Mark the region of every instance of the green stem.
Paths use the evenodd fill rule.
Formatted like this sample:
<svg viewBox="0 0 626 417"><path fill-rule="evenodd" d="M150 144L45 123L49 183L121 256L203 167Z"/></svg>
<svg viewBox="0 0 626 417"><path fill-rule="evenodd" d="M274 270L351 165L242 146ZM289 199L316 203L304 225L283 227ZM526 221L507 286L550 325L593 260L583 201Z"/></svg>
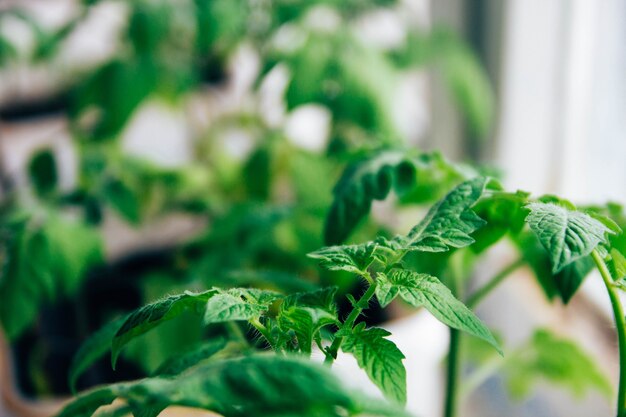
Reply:
<svg viewBox="0 0 626 417"><path fill-rule="evenodd" d="M591 255L601 275L608 293L611 303L615 320L618 339L620 369L617 405L617 417L626 417L626 319L624 315L624 311L618 294L614 286L612 277L604 261L597 251L593 250Z"/></svg>
<svg viewBox="0 0 626 417"><path fill-rule="evenodd" d="M460 334L459 330L451 328L449 329L450 337L447 370L446 393L444 415L446 417L453 417L456 415L457 403L457 389L460 373L459 364L460 360L459 356L460 346Z"/></svg>
<svg viewBox="0 0 626 417"><path fill-rule="evenodd" d="M372 283L367 290L353 306L352 310L344 322L341 326L340 331L346 329L352 329L356 320L365 308L367 308L376 290L376 283L372 281ZM330 364L336 359L339 350L343 341L343 336L336 336L334 339L330 347L328 348L326 356L325 363Z"/></svg>
<svg viewBox="0 0 626 417"><path fill-rule="evenodd" d="M469 298L465 304L471 309L477 305L494 289L502 282L513 272L525 264L524 259L520 258L507 266L499 272L492 278L483 286L473 294Z"/></svg>
<svg viewBox="0 0 626 417"><path fill-rule="evenodd" d="M275 349L275 342L266 326L262 324L258 318L256 318L249 321L252 326L265 338L272 349Z"/></svg>
<svg viewBox="0 0 626 417"><path fill-rule="evenodd" d="M453 417L456 415L457 403L457 387L459 382L460 372L460 349L461 335L458 329L449 328L449 333L450 337L449 344L449 349L447 366L446 393L445 400L444 417ZM453 274L450 280L450 289L453 294L458 297L460 288L459 277L457 274Z"/></svg>

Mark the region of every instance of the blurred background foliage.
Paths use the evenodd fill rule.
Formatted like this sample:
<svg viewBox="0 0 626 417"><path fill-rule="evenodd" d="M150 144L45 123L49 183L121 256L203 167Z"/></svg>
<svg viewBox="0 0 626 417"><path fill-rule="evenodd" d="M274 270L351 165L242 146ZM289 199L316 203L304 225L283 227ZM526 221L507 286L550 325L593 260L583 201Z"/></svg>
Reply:
<svg viewBox="0 0 626 417"><path fill-rule="evenodd" d="M54 113L66 118L77 166L75 182L69 187L60 185L58 154L43 146L31 155L25 184L3 173L0 318L5 333L22 356L21 383L26 392L38 395L67 392L64 370L82 339L107 321L136 306L182 289L242 285L295 291L332 281L344 291L358 291L359 282L347 274L320 272L305 254L327 243L334 243L391 229L381 221L366 219L372 205L371 190L376 188L375 199L383 201L392 190L404 205L427 204L475 171L467 166L453 165L437 154L421 154L398 121L403 76L427 68L440 74L474 138L488 134L494 113L493 95L486 76L473 52L452 32L444 28L427 29L403 19L401 36L385 45L372 42L362 25L372 14L383 12L405 16L406 3L389 0L254 1L250 0L141 0L120 2L82 1L68 21L56 28L44 27L25 7L2 10L0 21L27 28L35 42L24 48L5 31L0 31L0 62L1 66L45 68L56 86L49 95L3 108L1 117L8 120ZM192 139L173 146L189 149L185 164L169 164L136 153L125 138L140 110L155 103L181 114ZM117 3L125 16L114 37L112 54L94 65L70 66L63 59L63 48L102 3ZM190 321L178 320L128 349L120 378L146 374L185 345L201 338L203 332L179 330L201 328ZM105 232L112 217L120 220L128 229L159 229L161 219L174 215L192 218L194 230L155 249L151 244L112 256ZM289 120L311 107L327 121L326 133L296 141L289 133ZM105 363L86 375L79 388L114 379ZM240 59L250 59L255 70L242 76L238 68ZM237 100L219 100L233 89L239 92ZM143 137L145 147L158 146L157 139ZM332 227L323 228L328 210ZM192 110L199 101L206 104L199 110Z"/></svg>

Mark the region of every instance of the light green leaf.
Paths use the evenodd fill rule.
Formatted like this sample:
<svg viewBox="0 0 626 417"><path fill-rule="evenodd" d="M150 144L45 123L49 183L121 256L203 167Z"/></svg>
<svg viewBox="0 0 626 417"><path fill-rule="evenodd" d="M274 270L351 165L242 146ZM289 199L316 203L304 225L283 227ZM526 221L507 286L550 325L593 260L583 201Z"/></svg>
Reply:
<svg viewBox="0 0 626 417"><path fill-rule="evenodd" d="M501 191L497 191L488 196L480 199L472 209L478 216L486 221L486 225L475 232L472 237L477 241L470 247L474 252L479 253L489 248L505 235L509 234L516 238L525 226L525 219L529 211L524 207L528 202L529 193L518 191L514 193L510 193Z"/></svg>
<svg viewBox="0 0 626 417"><path fill-rule="evenodd" d="M489 179L485 177L478 177L464 182L455 188L431 208L424 219L410 231L406 237L398 237L399 242L407 249L429 252L439 252L446 251L452 248L459 248L471 245L475 240L469 235L487 223L476 215L471 209L481 196Z"/></svg>
<svg viewBox="0 0 626 417"><path fill-rule="evenodd" d="M344 339L342 346L342 351L353 354L360 367L365 370L371 380L381 389L385 396L401 404L406 404L406 371L402 361L405 357L395 344L386 338L390 333L385 330L377 328L365 329L365 323L360 323Z"/></svg>
<svg viewBox="0 0 626 417"><path fill-rule="evenodd" d="M111 348L111 342L116 334L128 317L126 316L110 322L93 334L82 345L74 357L69 372L69 384L71 391L75 393L76 389L76 384L80 375L98 360L106 354Z"/></svg>
<svg viewBox="0 0 626 417"><path fill-rule="evenodd" d="M379 273L377 277L378 285L376 289L376 295L382 307L387 305L397 296L414 307L424 307L436 318L449 327L464 331L489 343L501 353L500 347L489 330L479 318L461 302L455 298L448 288L436 278L430 275L417 273L413 271L401 269L392 269L388 274Z"/></svg>
<svg viewBox="0 0 626 417"><path fill-rule="evenodd" d="M610 261L608 264L610 271L616 286L617 286L623 290L626 289L626 258L621 252L616 249L612 248L610 251Z"/></svg>
<svg viewBox="0 0 626 417"><path fill-rule="evenodd" d="M220 323L239 320L244 321L260 317L266 312L271 304L283 296L275 292L256 289L233 289L226 291L221 291L209 299L207 303L204 315L204 324Z"/></svg>
<svg viewBox="0 0 626 417"><path fill-rule="evenodd" d="M544 379L567 388L575 396L580 397L590 389L596 389L608 398L612 397L613 391L612 386L608 379L599 369L587 353L571 341L557 337L545 329L539 329L534 334L530 342L515 355L508 360L504 369L509 389L514 398L521 399L528 395L533 384L540 379Z"/></svg>
<svg viewBox="0 0 626 417"><path fill-rule="evenodd" d="M344 271L358 274L364 276L368 274L367 269L374 261L384 262L385 258L383 254L383 250L388 250L371 241L365 244L336 246L325 247L317 251L308 254L309 257L320 260L320 265L326 269L334 271Z"/></svg>
<svg viewBox="0 0 626 417"><path fill-rule="evenodd" d="M114 368L121 349L129 342L133 339L145 333L164 322L174 318L189 310L202 314L208 300L216 294L216 290L210 290L198 293L194 293L187 291L182 294L174 295L142 307L131 313L116 334L112 341L111 350L111 359L113 368Z"/></svg>
<svg viewBox="0 0 626 417"><path fill-rule="evenodd" d="M560 271L566 266L577 260L586 256L601 243L607 243L606 233L614 233L601 222L582 212L569 210L563 206L550 203L532 203L526 206L531 211L526 220L532 231L536 234L544 248L548 251L552 265L552 272L556 273Z"/></svg>

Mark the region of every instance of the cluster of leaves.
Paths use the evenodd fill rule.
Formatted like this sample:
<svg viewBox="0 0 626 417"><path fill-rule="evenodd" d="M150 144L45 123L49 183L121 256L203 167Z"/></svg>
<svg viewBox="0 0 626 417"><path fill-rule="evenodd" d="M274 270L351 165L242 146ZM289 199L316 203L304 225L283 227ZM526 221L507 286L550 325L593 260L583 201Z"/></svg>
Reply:
<svg viewBox="0 0 626 417"><path fill-rule="evenodd" d="M325 354L328 362L332 362L340 349L354 357L370 378L392 402L403 404L406 400L406 372L402 363L404 356L388 337L389 333L383 329L366 327L364 323L356 324L357 318L375 296L384 307L397 297L416 307L423 306L445 324L465 331L484 340L497 347L495 340L484 324L466 307L435 277L404 269L399 260L409 251L440 251L468 245L471 241L469 234L482 224L470 208L482 194L487 182L486 178L480 177L461 184L435 205L424 219L405 236L398 236L391 240L378 240L356 245L326 247L310 254L326 268L358 273L371 285L359 301L352 299L353 311L343 322L338 316L335 301L336 288L329 287L318 290L287 295L267 290L237 288L226 290L216 288L200 293L185 293L169 297L141 308L128 316L104 328L89 341L76 357L70 380L75 383L79 375L110 348L113 367L124 346L133 339L187 311L200 315L206 325L244 321L257 330L265 346L276 352L309 356L315 346ZM81 401L90 405L94 395L101 399L100 394L90 394L68 410L82 407ZM222 412L227 412L213 404L196 402L194 405ZM110 402L113 397L131 395L121 392L104 396L104 402ZM160 398L165 406L178 403L166 398ZM181 362L188 363L186 359L178 358ZM324 342L330 336L330 345Z"/></svg>
<svg viewBox="0 0 626 417"><path fill-rule="evenodd" d="M153 416L169 405L184 405L216 411L224 415L242 415L254 410L257 415L357 415L363 412L375 415L386 415L371 409L351 393L333 388L331 397L317 381L327 380L331 388L337 384L325 369L306 360L318 348L330 365L340 350L355 357L358 364L391 402L400 408L406 401L406 371L403 364L404 355L389 338L390 334L382 328L367 327L359 318L374 299L383 307L398 299L416 308L423 307L448 327L462 331L486 342L502 354L498 343L484 323L437 277L409 268L403 258L412 253L434 254L462 250L477 244L479 252L506 235L532 234L540 244L555 276L594 253L610 263L615 271L624 270L608 237L621 234L617 224L597 208L586 213L578 210L569 202L550 197L531 200L526 192L506 193L495 180L479 176L463 182L434 204L419 223L407 233L390 238L380 237L364 243L325 247L309 254L325 269L356 274L365 281L367 289L358 300L348 296L353 309L345 319L337 315L335 286L286 295L279 292L251 288L213 289L197 293L188 292L168 297L143 307L104 328L85 344L75 359L70 377L72 386L87 368L110 350L114 368L120 353L129 342L185 312L198 315L207 326L228 324L236 330L226 339L215 339L166 362L149 379L100 388L81 396L60 415L88 415L119 397L128 401L111 412ZM580 348L539 330L526 347L506 359L509 381L515 395L526 394L531 382L541 376L570 387L577 395L590 386L609 392L606 380ZM245 321L258 336L251 341L243 335L238 325ZM287 401L283 392L294 392ZM388 165L381 164L379 170L387 170ZM268 355L267 349L279 355ZM151 414L139 414L149 409Z"/></svg>
<svg viewBox="0 0 626 417"><path fill-rule="evenodd" d="M97 231L75 220L65 218L58 213L41 211L36 213L23 212L11 214L0 232L2 236L2 269L0 283L0 319L4 330L9 338L15 338L36 320L41 304L50 304L61 297L74 295L77 291L84 275L87 270L103 261L101 238Z"/></svg>
<svg viewBox="0 0 626 417"><path fill-rule="evenodd" d="M229 270L255 266L274 267L277 259L289 258L291 268L306 265L301 255L320 246L318 231L327 207L330 184L320 179L333 177L337 164L326 157L287 148L283 132L269 126L256 114L251 116L259 133L258 145L242 163L227 161L222 152L203 152L202 143L197 150L197 164L169 170L123 154L119 139L138 108L154 97L174 101L188 97L186 93L206 84L221 85L228 76L228 63L241 45L252 45L261 60L261 68L253 88L258 88L273 69L283 65L291 74L283 97L288 112L301 105L314 103L326 106L332 115L331 148L341 150L403 142L393 118L394 79L402 72L424 64L445 62L465 47L459 39L448 38L449 48L437 48L442 36L412 35L420 38L428 57L418 56L409 42L390 49L369 47L355 33L353 25L369 12L397 7L397 1L377 0L341 2L324 0L261 2L245 0L136 1L128 4L128 21L117 34L119 50L103 64L73 73L63 86L70 90L62 93L77 147L79 163L78 186L69 192L59 191L55 155L49 149L35 154L30 165L31 182L39 203L59 212L79 206L84 212L84 228L100 224L110 210L134 227L165 213L184 211L216 219L236 217L241 202L260 201L284 213L284 207L277 207L274 187L288 177L299 206L281 226L279 242L260 254L252 249L249 256L239 256L235 250L225 254L233 259ZM66 23L54 29L43 27L28 11L16 6L0 13L0 21L16 19L34 33L34 47L28 58L0 33L0 63L30 59L39 65L55 61L71 35L97 8L99 1L83 1ZM320 8L334 12L340 23L330 31L310 25L310 13ZM196 275L209 263L218 263L221 255L211 250L222 236L211 235ZM280 31L286 28L297 32L290 48L282 48L276 40ZM361 201L359 211L352 210L353 203L334 204L339 217L351 212L365 214L366 201ZM435 156L412 162L427 171L431 165L446 165L442 158ZM471 96L483 96L484 90L471 90L476 83L469 77L458 77ZM464 112L471 117L483 111L465 107L470 101L459 99ZM32 206L29 196L16 196L17 206ZM357 223L348 219L345 227L336 229L343 235ZM42 293L30 296L32 300L48 299ZM211 276L224 276L224 271L209 270ZM212 129L210 140L221 133L218 128ZM23 326L22 330L34 321L32 313ZM463 178L455 175L446 187ZM257 261L270 258L269 266ZM235 128L245 124L236 118ZM280 137L273 145L268 138ZM336 191L348 196L351 190ZM17 309L9 315L22 316ZM335 239L328 232L328 243ZM10 332L12 339L21 332ZM470 54L464 60L474 62ZM377 199L387 192L380 190Z"/></svg>

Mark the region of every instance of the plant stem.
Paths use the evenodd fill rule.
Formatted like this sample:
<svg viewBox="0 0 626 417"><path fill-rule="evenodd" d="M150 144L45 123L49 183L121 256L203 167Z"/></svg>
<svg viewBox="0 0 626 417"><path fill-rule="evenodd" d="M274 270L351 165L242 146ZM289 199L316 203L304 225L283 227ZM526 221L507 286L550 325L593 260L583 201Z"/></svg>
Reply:
<svg viewBox="0 0 626 417"><path fill-rule="evenodd" d="M275 342L266 326L261 323L258 318L256 318L249 321L249 323L265 338L272 349L276 348L275 347Z"/></svg>
<svg viewBox="0 0 626 417"><path fill-rule="evenodd" d="M593 250L591 255L602 277L610 299L613 311L617 331L619 352L620 369L617 405L617 417L626 417L626 319L624 315L624 311L618 294L613 284L613 279L604 261L597 251Z"/></svg>
<svg viewBox="0 0 626 417"><path fill-rule="evenodd" d="M461 335L458 329L449 328L449 336L450 334L447 368L446 393L445 400L444 417L453 417L456 415L457 403L457 390L460 374L460 345ZM455 272L450 279L450 289L453 294L458 297L459 289L459 277Z"/></svg>
<svg viewBox="0 0 626 417"><path fill-rule="evenodd" d="M514 271L525 264L524 259L520 258L510 264L504 268L499 272L492 278L483 286L470 296L466 303L467 306L471 309L477 305L494 289L510 275Z"/></svg>
<svg viewBox="0 0 626 417"><path fill-rule="evenodd" d="M453 417L456 415L457 401L457 387L459 379L459 362L460 334L459 330L451 328L449 329L450 337L447 370L446 393L444 415L446 417Z"/></svg>
<svg viewBox="0 0 626 417"><path fill-rule="evenodd" d="M340 331L346 329L352 329L356 320L362 312L368 305L376 290L376 283L372 281L372 283L367 290L353 306L352 310L342 325ZM338 351L340 348L343 341L343 336L336 336L327 351L325 362L327 364L331 364L336 359Z"/></svg>

